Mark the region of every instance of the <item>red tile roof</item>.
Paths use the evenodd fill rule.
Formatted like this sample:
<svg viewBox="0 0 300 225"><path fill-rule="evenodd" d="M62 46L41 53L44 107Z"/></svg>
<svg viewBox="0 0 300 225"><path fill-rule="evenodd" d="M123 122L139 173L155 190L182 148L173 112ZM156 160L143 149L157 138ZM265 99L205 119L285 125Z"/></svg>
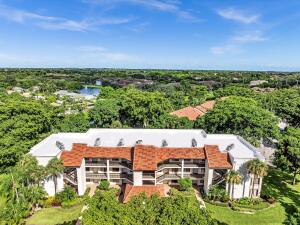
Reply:
<svg viewBox="0 0 300 225"><path fill-rule="evenodd" d="M208 164L210 168L230 168L232 167L228 153L221 153L217 146L213 146L207 145L203 148L191 147L185 148L163 147L157 147L150 145L145 145L137 144L134 148L128 147L92 147L85 144L73 144L72 151L62 151L61 157L66 167L78 167L81 165L83 158L121 158L126 159L133 162L133 170L149 171L153 171L157 169L158 163L162 162L169 159L208 159Z"/></svg>
<svg viewBox="0 0 300 225"><path fill-rule="evenodd" d="M165 197L165 194L164 185L155 185L157 186L152 185L146 186L147 185L141 186L135 186L128 184L126 184L124 194L123 203L126 203L131 200L132 197L137 196L142 193L145 193L146 196L149 197L156 194L157 195L161 197Z"/></svg>
<svg viewBox="0 0 300 225"><path fill-rule="evenodd" d="M197 118L202 116L206 114L209 110L213 109L216 102L217 101L212 100L211 101L207 101L200 105L193 107L189 106L170 113L172 115L174 115L180 117L186 117L190 120L196 120Z"/></svg>
<svg viewBox="0 0 300 225"><path fill-rule="evenodd" d="M217 145L205 145L204 148L205 154L208 162L208 166L209 168L220 169L231 169L232 167L231 161L228 153L221 153Z"/></svg>
<svg viewBox="0 0 300 225"><path fill-rule="evenodd" d="M157 165L158 163L168 159L205 159L205 155L203 149L204 148L177 148L163 147L159 148L151 145L136 145L134 149L133 170L147 170L152 171L157 169Z"/></svg>
<svg viewBox="0 0 300 225"><path fill-rule="evenodd" d="M64 164L64 166L69 167L79 167L81 164L83 158L122 158L131 161L132 157L131 156L131 152L132 152L130 147L92 147L88 146L85 144L80 144L74 143L71 151L63 151L61 155L61 159L63 160Z"/></svg>
<svg viewBox="0 0 300 225"><path fill-rule="evenodd" d="M179 117L186 117L190 120L196 120L199 116L203 114L202 112L197 109L190 106L188 107L186 107L170 113L172 115Z"/></svg>

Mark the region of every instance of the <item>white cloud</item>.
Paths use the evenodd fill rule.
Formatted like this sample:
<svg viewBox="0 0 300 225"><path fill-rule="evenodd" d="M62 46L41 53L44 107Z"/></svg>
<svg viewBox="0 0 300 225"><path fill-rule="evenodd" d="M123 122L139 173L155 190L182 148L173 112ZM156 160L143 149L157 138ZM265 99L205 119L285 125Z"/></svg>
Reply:
<svg viewBox="0 0 300 225"><path fill-rule="evenodd" d="M233 37L233 39L232 40L238 43L244 44L251 43L266 41L267 39L265 37L264 38L260 32L256 32L252 33L244 34Z"/></svg>
<svg viewBox="0 0 300 225"><path fill-rule="evenodd" d="M161 0L81 0L86 3L99 4L107 4L126 3L140 5L146 7L151 8L158 11L166 12L175 14L177 16L182 19L193 22L201 22L202 20L195 16L193 14L186 10L181 9L180 4L181 2L177 0L173 1Z"/></svg>
<svg viewBox="0 0 300 225"><path fill-rule="evenodd" d="M121 62L136 61L138 58L134 56L124 53L111 51L103 47L99 46L93 46L87 45L85 46L80 46L79 49L84 55L87 58L97 58L100 60L117 62Z"/></svg>
<svg viewBox="0 0 300 225"><path fill-rule="evenodd" d="M79 20L73 20L59 17L47 16L42 15L22 10L12 8L0 5L0 17L13 22L22 23L29 22L35 25L44 29L53 30L59 30L80 31L95 30L98 26L111 25L117 25L129 23L133 18L103 18L99 19Z"/></svg>
<svg viewBox="0 0 300 225"><path fill-rule="evenodd" d="M244 11L233 8L228 8L224 9L221 9L217 11L218 15L226 19L236 21L241 23L248 24L256 23L259 19L259 15L255 14L251 14L244 12Z"/></svg>
<svg viewBox="0 0 300 225"><path fill-rule="evenodd" d="M233 45L227 44L229 45L219 46L215 46L210 49L213 54L216 55L223 55L223 54L231 52L235 50L237 48Z"/></svg>

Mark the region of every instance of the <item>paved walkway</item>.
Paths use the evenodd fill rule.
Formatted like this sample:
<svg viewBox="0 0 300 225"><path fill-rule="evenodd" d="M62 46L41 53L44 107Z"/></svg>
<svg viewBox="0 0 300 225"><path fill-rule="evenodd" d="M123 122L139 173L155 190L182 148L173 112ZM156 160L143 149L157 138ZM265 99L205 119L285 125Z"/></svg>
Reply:
<svg viewBox="0 0 300 225"><path fill-rule="evenodd" d="M196 198L199 202L200 204L200 208L206 208L205 203L202 198L200 193L198 189L194 188L194 193L195 191Z"/></svg>

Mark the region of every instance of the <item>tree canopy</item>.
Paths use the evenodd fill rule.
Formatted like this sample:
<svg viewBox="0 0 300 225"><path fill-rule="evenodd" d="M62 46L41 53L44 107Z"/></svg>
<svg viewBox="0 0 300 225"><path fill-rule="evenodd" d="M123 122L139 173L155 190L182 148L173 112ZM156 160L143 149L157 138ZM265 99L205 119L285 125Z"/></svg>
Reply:
<svg viewBox="0 0 300 225"><path fill-rule="evenodd" d="M293 174L293 184L297 183L296 182L296 178L297 174L300 174L300 129L291 127L286 130L282 136L279 141L279 148L276 150L275 155L275 165L282 170Z"/></svg>
<svg viewBox="0 0 300 225"><path fill-rule="evenodd" d="M254 100L250 98L233 96L222 100L218 101L215 107L204 116L199 118L195 123L195 127L203 129L211 133L226 133L240 135L252 143L258 145L260 140L266 138L274 138L278 137L278 130L277 126L278 120L272 113L260 107L258 103Z"/></svg>

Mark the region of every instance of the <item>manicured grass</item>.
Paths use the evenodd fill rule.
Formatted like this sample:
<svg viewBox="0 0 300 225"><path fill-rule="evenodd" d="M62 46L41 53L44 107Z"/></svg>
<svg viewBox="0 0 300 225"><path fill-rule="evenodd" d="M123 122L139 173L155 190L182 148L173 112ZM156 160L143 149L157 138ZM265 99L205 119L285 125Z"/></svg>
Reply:
<svg viewBox="0 0 300 225"><path fill-rule="evenodd" d="M61 224L65 222L69 222L74 220L78 218L80 215L83 206L82 204L71 208L46 208L39 211L35 213L32 217L28 219L27 224L30 225L50 225Z"/></svg>
<svg viewBox="0 0 300 225"><path fill-rule="evenodd" d="M249 214L241 213L234 211L227 207L218 206L207 203L206 202L206 206L209 211L212 212L212 216L218 220L219 221L229 225L250 225L254 224L261 225L277 225L282 224L285 218L285 211L283 207L278 203L275 204L275 205L268 209L257 212L254 214Z"/></svg>
<svg viewBox="0 0 300 225"><path fill-rule="evenodd" d="M230 225L236 225L234 224L243 225L253 224L260 225L276 225L283 224L283 222L286 218L287 214L291 211L292 206L300 207L300 182L294 186L291 185L291 176L274 169L269 171L268 176L264 178L263 190L270 192L278 198L278 202L273 205L269 208L257 212L253 214L247 214L236 212L229 208L213 205L206 202L207 209L210 210L213 216L214 217L221 222Z"/></svg>

